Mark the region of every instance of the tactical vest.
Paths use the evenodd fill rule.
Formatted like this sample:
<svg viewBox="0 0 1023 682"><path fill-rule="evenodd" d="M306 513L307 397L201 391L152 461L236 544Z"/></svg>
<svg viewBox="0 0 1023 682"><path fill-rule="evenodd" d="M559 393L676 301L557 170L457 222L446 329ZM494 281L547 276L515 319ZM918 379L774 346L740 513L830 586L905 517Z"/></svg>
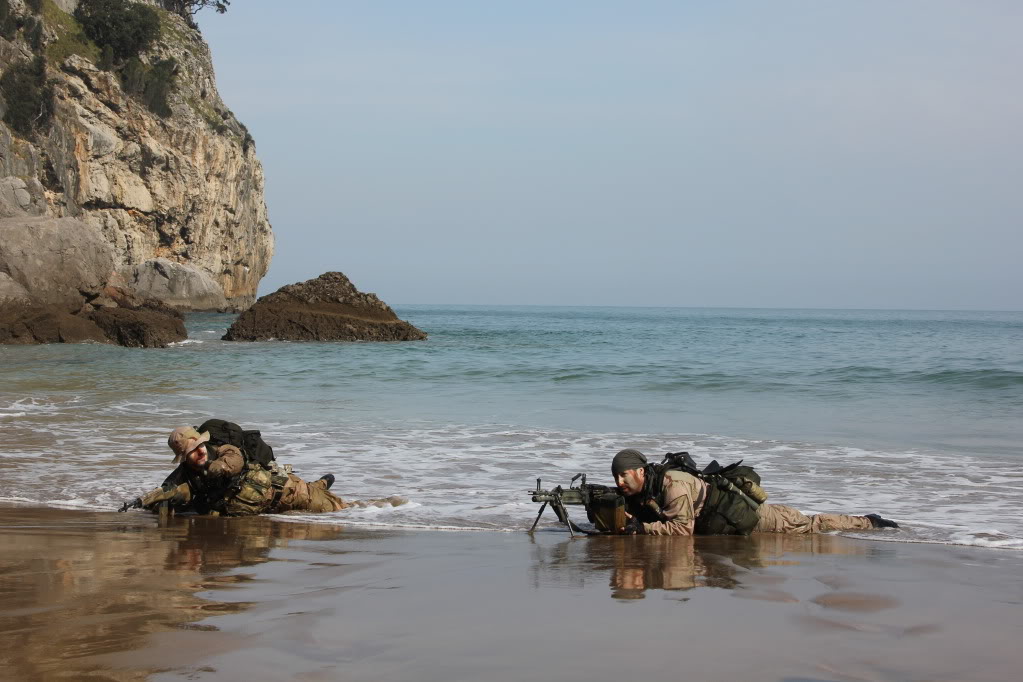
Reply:
<svg viewBox="0 0 1023 682"><path fill-rule="evenodd" d="M663 499L663 480L666 471L673 470L683 471L707 483L706 494L702 507L695 520L694 530L697 535L749 535L759 522L758 507L767 499L767 495L759 485L761 477L750 467L741 465L740 461L722 468L715 460L701 471L687 453L669 453L661 464L647 465L644 496L648 501L647 506L656 516L667 501ZM657 520L667 520L663 516Z"/></svg>
<svg viewBox="0 0 1023 682"><path fill-rule="evenodd" d="M285 465L285 473L279 473L277 462L271 462L269 470L258 462L250 461L246 457L246 465L242 473L233 479L217 509L220 513L230 516L248 516L273 511L280 499L290 471L290 465ZM271 489L273 494L267 494Z"/></svg>

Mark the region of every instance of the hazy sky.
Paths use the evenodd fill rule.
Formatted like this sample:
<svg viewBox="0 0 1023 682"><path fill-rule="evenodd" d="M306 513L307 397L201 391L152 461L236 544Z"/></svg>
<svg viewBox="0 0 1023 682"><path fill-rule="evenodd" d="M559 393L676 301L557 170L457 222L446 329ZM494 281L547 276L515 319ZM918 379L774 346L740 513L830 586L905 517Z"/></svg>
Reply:
<svg viewBox="0 0 1023 682"><path fill-rule="evenodd" d="M212 49L221 96L253 134L266 175L266 199L277 242L276 257L259 293L330 270L344 271L360 289L377 293L388 303L435 303L1023 309L1023 3L1013 0L718 1L483 0L453 1L236 0L224 16L205 10L197 18Z"/></svg>

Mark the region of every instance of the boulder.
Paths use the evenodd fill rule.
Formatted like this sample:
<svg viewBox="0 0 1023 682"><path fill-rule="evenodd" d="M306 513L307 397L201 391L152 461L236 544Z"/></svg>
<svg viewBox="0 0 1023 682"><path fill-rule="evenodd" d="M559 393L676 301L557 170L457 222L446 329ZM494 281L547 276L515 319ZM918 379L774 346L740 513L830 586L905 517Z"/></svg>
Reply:
<svg viewBox="0 0 1023 682"><path fill-rule="evenodd" d="M98 294L111 276L114 266L113 248L97 228L72 218L14 217L0 220L0 271L31 294L33 301L40 304L58 306L70 313L78 311L89 297Z"/></svg>
<svg viewBox="0 0 1023 682"><path fill-rule="evenodd" d="M20 303L25 303L29 302L31 297L26 289L4 272L0 272L0 305L17 302Z"/></svg>
<svg viewBox="0 0 1023 682"><path fill-rule="evenodd" d="M14 176L0 177L0 218L18 217L28 215L42 215L45 211L45 204L41 199L42 189L37 180L31 179L31 185L21 178Z"/></svg>
<svg viewBox="0 0 1023 682"><path fill-rule="evenodd" d="M157 306L132 309L104 306L93 311L88 317L110 340L122 346L131 347L165 347L171 343L181 341L187 338L182 315L171 309Z"/></svg>
<svg viewBox="0 0 1023 682"><path fill-rule="evenodd" d="M102 329L89 319L74 315L57 306L45 306L21 304L7 304L0 307L0 344L23 345L49 343L76 343L90 341L100 343L110 342Z"/></svg>
<svg viewBox="0 0 1023 682"><path fill-rule="evenodd" d="M392 309L372 293L361 293L341 272L327 272L315 279L285 286L273 293L260 298L253 306L241 314L224 336L222 340L243 341L285 340L292 341L400 341L425 339L427 335L412 325L399 319Z"/></svg>
<svg viewBox="0 0 1023 682"><path fill-rule="evenodd" d="M229 307L222 288L210 274L192 265L178 263L162 258L157 258L141 264L133 270L131 286L137 295L145 299L155 299L175 308L195 310L222 310Z"/></svg>

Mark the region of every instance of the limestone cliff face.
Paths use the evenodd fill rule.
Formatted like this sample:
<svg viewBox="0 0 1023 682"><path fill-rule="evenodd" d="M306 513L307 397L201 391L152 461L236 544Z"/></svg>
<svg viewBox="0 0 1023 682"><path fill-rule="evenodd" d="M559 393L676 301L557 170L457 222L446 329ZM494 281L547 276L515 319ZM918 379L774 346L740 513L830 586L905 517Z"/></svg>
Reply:
<svg viewBox="0 0 1023 682"><path fill-rule="evenodd" d="M258 284L270 265L274 244L264 199L264 177L251 136L221 100L216 88L210 52L201 35L180 17L149 1L160 14L161 36L141 61L151 64L170 58L176 62L175 86L169 98L171 114L165 118L152 113L141 101L126 94L117 74L98 68L98 54L76 34L80 29L67 12L74 10L75 0L44 0L42 15L48 78L54 87L53 123L30 139L24 139L0 121L0 223L9 224L34 216L75 219L101 234L113 253L112 284L134 288L142 297L154 297L181 309L246 308L254 301ZM9 41L0 36L0 71L34 55L21 32ZM28 15L23 0L8 0L12 11ZM0 262L0 272L15 278L10 269ZM0 96L0 112L7 105Z"/></svg>

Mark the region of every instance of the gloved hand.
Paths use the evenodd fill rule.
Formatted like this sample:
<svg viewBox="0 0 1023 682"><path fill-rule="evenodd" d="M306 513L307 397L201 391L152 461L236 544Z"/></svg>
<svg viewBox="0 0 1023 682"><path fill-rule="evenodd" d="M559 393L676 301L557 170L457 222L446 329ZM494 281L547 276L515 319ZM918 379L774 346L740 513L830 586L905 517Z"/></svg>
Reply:
<svg viewBox="0 0 1023 682"><path fill-rule="evenodd" d="M143 504L141 498L135 498L134 500L129 502L127 500L123 505L118 511L121 512L126 512L129 508L136 509L142 508Z"/></svg>
<svg viewBox="0 0 1023 682"><path fill-rule="evenodd" d="M633 516L630 516L620 534L630 535L643 534L643 523Z"/></svg>

